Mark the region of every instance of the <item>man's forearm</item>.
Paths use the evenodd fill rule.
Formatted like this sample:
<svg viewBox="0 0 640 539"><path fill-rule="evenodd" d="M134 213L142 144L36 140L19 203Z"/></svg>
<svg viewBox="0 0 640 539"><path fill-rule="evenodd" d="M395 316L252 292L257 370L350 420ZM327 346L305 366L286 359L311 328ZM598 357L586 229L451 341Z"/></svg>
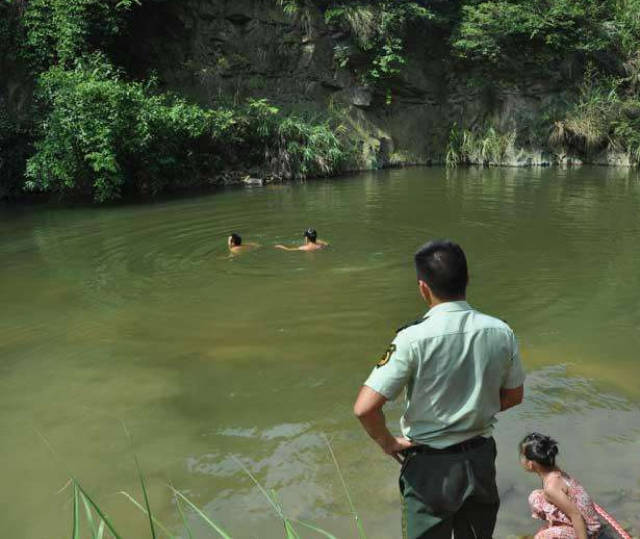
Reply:
<svg viewBox="0 0 640 539"><path fill-rule="evenodd" d="M519 386L521 387L510 389L504 389L504 388L500 390L500 404L501 406L500 411L504 411L508 409L518 405L522 402L524 394L524 390L523 386Z"/></svg>
<svg viewBox="0 0 640 539"><path fill-rule="evenodd" d="M370 437L384 450L394 443L395 439L386 426L386 422L384 414L381 409L377 409L362 415L358 415L359 420Z"/></svg>
<svg viewBox="0 0 640 539"><path fill-rule="evenodd" d="M519 404L519 402L516 402L511 399L507 398L501 398L501 403L500 412L505 411Z"/></svg>

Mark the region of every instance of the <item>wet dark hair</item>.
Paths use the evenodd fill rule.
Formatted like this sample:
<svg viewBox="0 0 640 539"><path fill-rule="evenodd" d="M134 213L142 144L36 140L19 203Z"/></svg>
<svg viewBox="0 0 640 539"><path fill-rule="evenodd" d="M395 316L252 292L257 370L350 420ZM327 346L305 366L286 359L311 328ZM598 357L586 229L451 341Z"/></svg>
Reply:
<svg viewBox="0 0 640 539"><path fill-rule="evenodd" d="M434 294L438 297L444 299L451 299L465 296L468 282L468 271L466 257L461 247L453 241L447 240L434 240L425 244L415 253L414 258L418 279L427 283Z"/></svg>
<svg viewBox="0 0 640 539"><path fill-rule="evenodd" d="M555 458L558 453L558 443L550 437L536 432L534 432L525 436L519 445L519 449L520 453L530 460L547 467L551 467L555 466Z"/></svg>
<svg viewBox="0 0 640 539"><path fill-rule="evenodd" d="M232 244L236 246L240 246L242 244L242 240L241 236L236 233L231 233L230 235Z"/></svg>
<svg viewBox="0 0 640 539"><path fill-rule="evenodd" d="M317 238L317 233L315 229L311 228L308 228L310 229L305 230L303 236L304 238L308 238L312 243L315 243Z"/></svg>

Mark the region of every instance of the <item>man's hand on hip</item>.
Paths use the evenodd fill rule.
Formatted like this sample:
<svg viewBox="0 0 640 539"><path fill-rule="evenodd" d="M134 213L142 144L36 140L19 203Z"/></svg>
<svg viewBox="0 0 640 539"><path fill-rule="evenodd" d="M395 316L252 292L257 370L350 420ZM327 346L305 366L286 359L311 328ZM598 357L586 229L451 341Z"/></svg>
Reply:
<svg viewBox="0 0 640 539"><path fill-rule="evenodd" d="M399 454L402 450L410 448L414 445L410 440L404 437L395 437L391 434L386 426L385 419L382 408L387 401L386 397L365 385L361 389L354 405L354 412L371 438L375 440L385 453L391 456L401 463L402 461Z"/></svg>
<svg viewBox="0 0 640 539"><path fill-rule="evenodd" d="M398 462L402 462L403 459L399 455L403 450L408 449L416 445L408 439L404 437L392 437L381 446L384 452L389 455L396 459Z"/></svg>

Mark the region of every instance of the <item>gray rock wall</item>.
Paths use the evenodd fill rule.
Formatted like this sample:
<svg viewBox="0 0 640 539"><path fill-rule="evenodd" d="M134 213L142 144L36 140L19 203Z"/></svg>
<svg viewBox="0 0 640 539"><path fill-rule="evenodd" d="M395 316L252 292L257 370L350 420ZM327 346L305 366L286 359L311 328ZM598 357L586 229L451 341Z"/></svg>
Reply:
<svg viewBox="0 0 640 539"><path fill-rule="evenodd" d="M411 35L408 39L408 61L400 78L392 84L390 105L384 93L363 83L356 69L338 67L334 59L334 47L348 43L348 34L326 25L321 13L311 2L294 16L288 16L274 0L170 0L145 4L138 10L134 24L135 36L129 36L121 53L123 63L128 63L129 70L142 76L155 69L168 87L207 105L214 105L226 100L242 101L248 97L264 97L283 107L311 109L324 113L328 107L340 106L346 121L362 139L361 163L364 168L406 164L443 163L451 127L454 122L472 128L489 124L503 131L517 130L537 115L543 105L558 95L561 81L524 80L507 85L456 69L444 36L435 34ZM558 160L556 156L545 155L539 147L514 151L504 164L517 165L547 164Z"/></svg>

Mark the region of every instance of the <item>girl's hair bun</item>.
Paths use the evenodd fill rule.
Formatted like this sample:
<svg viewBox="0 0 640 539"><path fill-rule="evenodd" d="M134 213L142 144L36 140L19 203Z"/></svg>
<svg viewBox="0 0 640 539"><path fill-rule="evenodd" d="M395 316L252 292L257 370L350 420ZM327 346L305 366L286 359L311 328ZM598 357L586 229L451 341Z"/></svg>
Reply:
<svg viewBox="0 0 640 539"><path fill-rule="evenodd" d="M555 466L555 458L558 453L558 446L557 442L547 435L534 432L524 437L519 445L520 453L528 459L538 463L544 466L551 467Z"/></svg>

